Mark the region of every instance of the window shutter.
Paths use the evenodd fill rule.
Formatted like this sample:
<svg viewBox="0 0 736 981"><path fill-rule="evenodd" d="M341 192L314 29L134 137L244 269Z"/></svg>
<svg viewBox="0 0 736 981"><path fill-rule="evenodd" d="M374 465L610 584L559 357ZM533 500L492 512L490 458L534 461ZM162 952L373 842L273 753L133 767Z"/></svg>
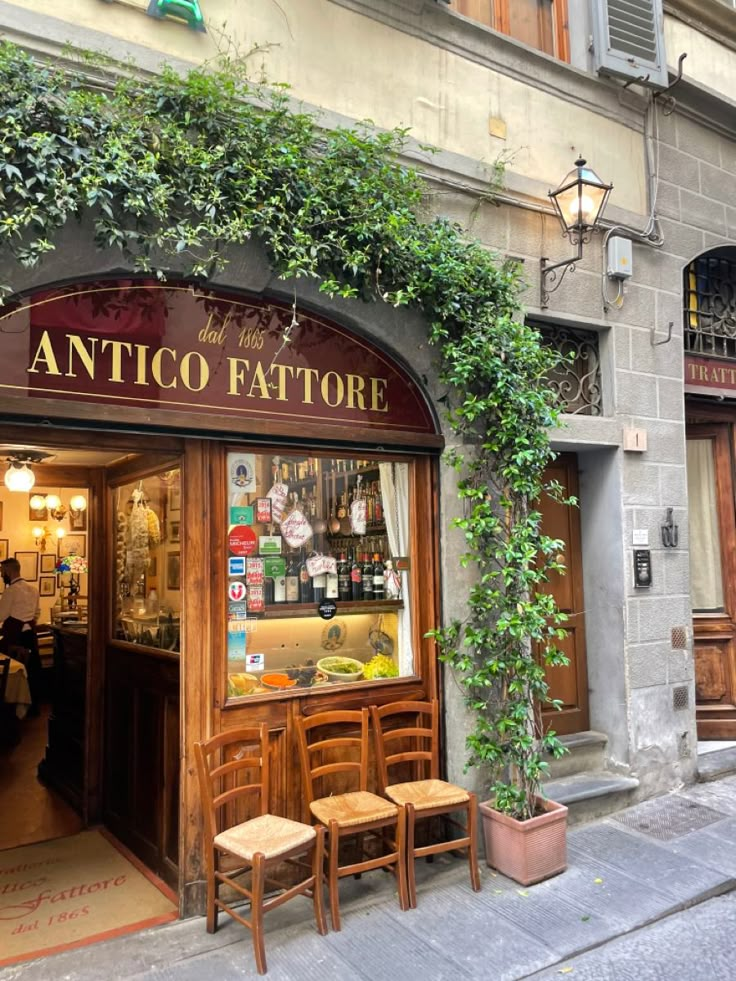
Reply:
<svg viewBox="0 0 736 981"><path fill-rule="evenodd" d="M592 0L593 11L595 68L600 73L633 80L640 79L640 84L660 89L669 85L664 46L662 0Z"/></svg>

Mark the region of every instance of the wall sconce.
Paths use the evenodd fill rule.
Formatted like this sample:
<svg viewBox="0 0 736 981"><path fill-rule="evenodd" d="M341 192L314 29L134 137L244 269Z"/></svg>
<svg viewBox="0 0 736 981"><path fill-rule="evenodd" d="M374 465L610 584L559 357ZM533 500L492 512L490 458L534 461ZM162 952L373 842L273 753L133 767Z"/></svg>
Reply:
<svg viewBox="0 0 736 981"><path fill-rule="evenodd" d="M666 508L666 520L661 526L661 535L663 546L667 548L673 548L678 546L679 530L678 525L674 523L673 516L673 508Z"/></svg>
<svg viewBox="0 0 736 981"><path fill-rule="evenodd" d="M41 527L37 526L32 529L32 533L35 541L36 546L40 552L46 552L46 539L52 537L52 532L46 527ZM62 538L65 534L64 528L58 528L53 535L57 540Z"/></svg>
<svg viewBox="0 0 736 981"><path fill-rule="evenodd" d="M540 306L546 310L550 294L559 288L568 269L574 269L577 262L582 258L583 244L589 241L592 233L597 227L607 203L613 185L603 183L582 157L575 161L575 169L569 172L557 189L548 193L563 230L563 236L568 237L571 243L577 246L577 253L572 257L550 265L545 257L541 257Z"/></svg>
<svg viewBox="0 0 736 981"><path fill-rule="evenodd" d="M59 495L51 493L46 495L37 494L32 497L29 503L31 508L36 511L40 511L47 510L50 517L61 523L70 510L73 515L78 514L86 509L87 505L86 498L80 494L75 495L70 499L68 510L63 504Z"/></svg>

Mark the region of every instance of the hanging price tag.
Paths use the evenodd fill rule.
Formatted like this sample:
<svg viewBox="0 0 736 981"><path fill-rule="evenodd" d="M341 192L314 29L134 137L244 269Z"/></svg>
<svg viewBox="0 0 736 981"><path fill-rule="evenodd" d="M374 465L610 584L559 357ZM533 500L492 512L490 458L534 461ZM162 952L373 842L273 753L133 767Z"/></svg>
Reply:
<svg viewBox="0 0 736 981"><path fill-rule="evenodd" d="M302 546L313 537L313 530L309 522L303 512L296 507L288 516L281 521L281 532L283 537L288 545L293 548L297 548Z"/></svg>
<svg viewBox="0 0 736 981"><path fill-rule="evenodd" d="M267 497L271 502L271 518L273 522L280 523L283 515L284 509L288 499L288 485L281 483L275 483L267 493Z"/></svg>
<svg viewBox="0 0 736 981"><path fill-rule="evenodd" d="M337 563L334 557L321 554L316 554L307 558L306 563L308 573L312 577L328 573L337 573Z"/></svg>

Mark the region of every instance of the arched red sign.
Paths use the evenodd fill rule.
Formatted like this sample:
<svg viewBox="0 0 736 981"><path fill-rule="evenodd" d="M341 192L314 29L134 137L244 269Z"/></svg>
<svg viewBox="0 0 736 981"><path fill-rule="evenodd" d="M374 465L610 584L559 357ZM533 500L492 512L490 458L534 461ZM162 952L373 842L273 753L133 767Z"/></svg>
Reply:
<svg viewBox="0 0 736 981"><path fill-rule="evenodd" d="M285 420L355 426L377 435L398 432L425 436L438 433L434 417L422 391L408 372L374 344L317 315L260 299L248 299L190 286L137 281L85 283L34 296L0 319L7 356L0 360L0 387L8 394L201 413L230 419Z"/></svg>

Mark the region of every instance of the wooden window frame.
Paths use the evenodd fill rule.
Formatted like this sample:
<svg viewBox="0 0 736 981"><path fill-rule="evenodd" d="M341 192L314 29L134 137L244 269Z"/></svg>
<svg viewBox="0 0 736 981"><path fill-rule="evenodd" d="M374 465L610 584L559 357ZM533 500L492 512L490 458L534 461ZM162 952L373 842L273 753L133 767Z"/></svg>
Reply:
<svg viewBox="0 0 736 981"><path fill-rule="evenodd" d="M542 52L565 62L570 63L570 52L568 22L568 5L567 0L548 0L552 6L554 52ZM510 27L510 5L515 0L492 0L493 24L488 24L483 21L478 21L491 29L513 38ZM458 7L458 0L450 0L450 8L466 17Z"/></svg>

